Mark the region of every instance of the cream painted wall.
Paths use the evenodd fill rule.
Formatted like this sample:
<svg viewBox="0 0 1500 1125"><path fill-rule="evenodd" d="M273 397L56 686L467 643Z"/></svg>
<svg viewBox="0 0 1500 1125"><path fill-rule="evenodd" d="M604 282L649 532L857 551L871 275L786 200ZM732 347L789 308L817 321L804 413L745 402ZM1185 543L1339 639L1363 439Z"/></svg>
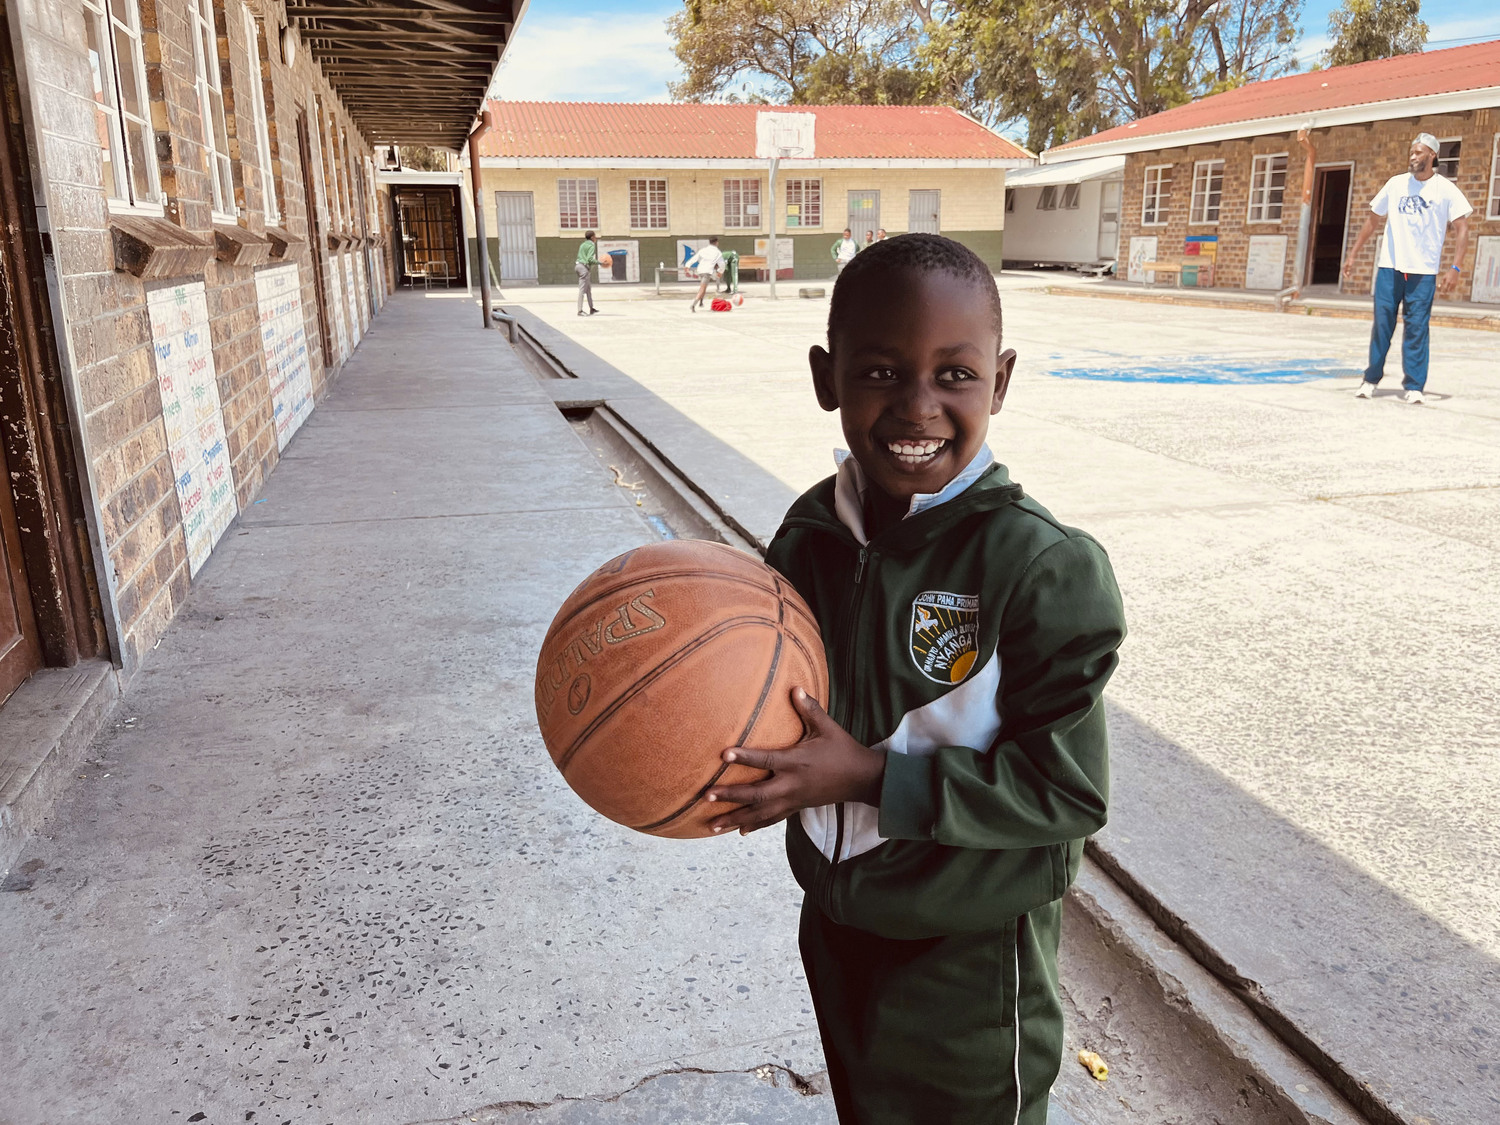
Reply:
<svg viewBox="0 0 1500 1125"><path fill-rule="evenodd" d="M496 231L494 191L532 191L537 238L571 237L581 232L559 227L557 180L574 176L599 180L600 233L615 236L692 238L731 234L750 235L767 232L764 213L759 229L724 227L723 181L728 178L759 178L764 212L767 170L705 169L701 170L519 169L484 168L483 173L486 232L492 239ZM824 212L821 226L793 228L792 233L839 233L845 225L849 190L880 190L881 224L892 234L908 229L908 192L913 189L940 189L942 229L960 231L1002 230L1004 226L1004 169L827 169L802 172L783 167L777 176L777 193L784 208L787 178L821 178ZM629 228L628 180L636 178L655 178L668 180L668 228L660 231ZM778 213L777 233L788 233L783 210ZM469 176L464 176L464 192L469 195Z"/></svg>

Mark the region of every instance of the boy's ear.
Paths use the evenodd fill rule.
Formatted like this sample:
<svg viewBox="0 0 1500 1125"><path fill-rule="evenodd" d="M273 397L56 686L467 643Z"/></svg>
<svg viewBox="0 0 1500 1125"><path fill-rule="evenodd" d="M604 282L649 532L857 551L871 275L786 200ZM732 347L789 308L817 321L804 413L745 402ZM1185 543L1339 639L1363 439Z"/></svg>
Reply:
<svg viewBox="0 0 1500 1125"><path fill-rule="evenodd" d="M814 345L809 350L809 361L817 400L821 408L831 413L839 408L834 377L834 361L830 353L820 346Z"/></svg>
<svg viewBox="0 0 1500 1125"><path fill-rule="evenodd" d="M1005 349L998 358L995 382L995 388L990 413L994 415L1000 412L1007 392L1017 355L1014 349Z"/></svg>

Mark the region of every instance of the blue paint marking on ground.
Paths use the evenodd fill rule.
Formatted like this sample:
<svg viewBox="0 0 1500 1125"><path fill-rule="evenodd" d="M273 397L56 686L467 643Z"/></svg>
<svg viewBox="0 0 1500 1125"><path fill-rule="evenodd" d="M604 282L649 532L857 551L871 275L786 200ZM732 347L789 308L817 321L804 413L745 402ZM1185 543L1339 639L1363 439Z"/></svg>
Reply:
<svg viewBox="0 0 1500 1125"><path fill-rule="evenodd" d="M1044 373L1060 378L1108 381L1194 384L1236 384L1297 383L1337 377L1351 377L1359 372L1353 366L1324 359L1281 359L1272 361L1238 360L1207 356L1191 356L1163 361L1102 363L1082 366L1048 368Z"/></svg>

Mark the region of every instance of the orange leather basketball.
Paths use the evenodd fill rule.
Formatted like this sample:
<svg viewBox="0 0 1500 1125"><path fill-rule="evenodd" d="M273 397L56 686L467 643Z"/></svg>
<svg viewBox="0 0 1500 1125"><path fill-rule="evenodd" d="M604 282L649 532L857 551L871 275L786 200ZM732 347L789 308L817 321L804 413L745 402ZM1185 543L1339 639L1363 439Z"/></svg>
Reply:
<svg viewBox="0 0 1500 1125"><path fill-rule="evenodd" d="M685 838L711 835L706 822L732 808L702 801L711 785L745 783L765 776L763 771L721 761L727 747L783 748L802 738L802 722L790 703L790 690L798 685L826 705L829 682L819 628L806 604L785 579L756 558L718 543L678 540L644 546L612 560L590 575L562 605L546 635L537 664L535 699L539 727L553 759L574 791L596 810L623 825L658 836Z"/></svg>

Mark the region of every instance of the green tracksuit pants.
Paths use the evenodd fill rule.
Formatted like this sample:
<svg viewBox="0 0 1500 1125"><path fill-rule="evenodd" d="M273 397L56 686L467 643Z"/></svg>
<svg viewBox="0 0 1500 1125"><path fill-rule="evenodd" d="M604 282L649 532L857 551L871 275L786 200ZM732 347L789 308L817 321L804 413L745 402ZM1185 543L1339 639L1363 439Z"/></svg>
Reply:
<svg viewBox="0 0 1500 1125"><path fill-rule="evenodd" d="M840 1125L1046 1125L1049 1091L1060 1069L1064 1025L1056 973L1061 904L1057 901L1015 920L1000 931L911 940L888 939L830 921L812 902L804 901L800 930L800 946L819 1025Z"/></svg>

